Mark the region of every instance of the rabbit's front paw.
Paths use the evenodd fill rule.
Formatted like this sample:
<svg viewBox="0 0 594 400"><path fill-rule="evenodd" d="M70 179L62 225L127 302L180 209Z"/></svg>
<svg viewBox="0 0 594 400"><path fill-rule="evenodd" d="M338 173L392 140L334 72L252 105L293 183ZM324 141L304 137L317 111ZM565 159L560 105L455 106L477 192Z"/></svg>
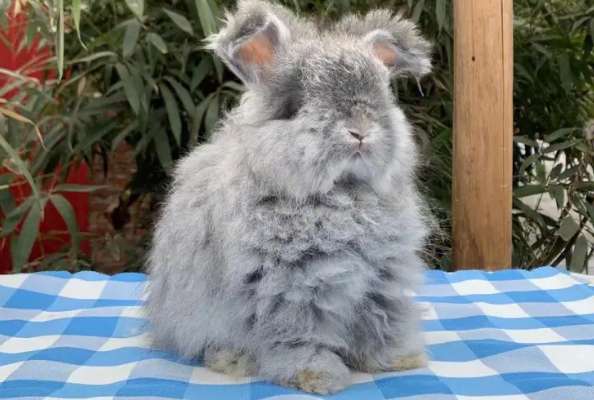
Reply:
<svg viewBox="0 0 594 400"><path fill-rule="evenodd" d="M226 374L231 376L240 377L254 375L256 370L254 361L250 355L241 352L225 349L220 349L218 350L211 350L206 353L204 362L207 367L214 371Z"/></svg>
<svg viewBox="0 0 594 400"><path fill-rule="evenodd" d="M325 371L307 368L296 373L294 378L290 384L295 387L304 391L326 395L325 394L333 393L342 389L347 385L346 381L342 380L337 380L335 374Z"/></svg>
<svg viewBox="0 0 594 400"><path fill-rule="evenodd" d="M427 366L427 357L425 353L418 353L410 355L398 357L391 361L391 366L393 370L398 371L420 368Z"/></svg>

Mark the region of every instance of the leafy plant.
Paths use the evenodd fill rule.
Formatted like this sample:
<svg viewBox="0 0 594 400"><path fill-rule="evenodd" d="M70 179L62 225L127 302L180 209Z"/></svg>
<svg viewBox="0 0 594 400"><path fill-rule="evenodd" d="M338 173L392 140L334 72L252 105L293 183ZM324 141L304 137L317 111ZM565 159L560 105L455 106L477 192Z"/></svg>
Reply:
<svg viewBox="0 0 594 400"><path fill-rule="evenodd" d="M236 101L243 88L210 53L203 49L203 38L216 31L223 9L233 1L181 0L166 2L135 0L21 1L23 11L28 13L30 24L25 40L30 40L36 32L56 47L55 56L39 69L57 65L58 75L63 71L63 79L42 85L31 81L21 72L0 71L13 77L12 87L20 86L20 94L2 104L1 158L7 169L0 177L0 202L4 219L2 236L19 248L15 268L27 267L29 245L34 238L44 202L57 201L67 217L69 207L55 197L60 191L45 185L44 180L59 164L65 167L55 181L59 184L70 164L101 156L108 170L108 157L123 141L132 146L138 169L113 213L121 213L143 198L157 205L167 183L167 172L177 158L208 139L219 117ZM582 270L592 253L594 211L593 207L592 136L585 133L594 112L593 68L594 10L587 0L515 0L515 65L514 106L516 135L514 161L514 265L527 267L565 262L575 270ZM345 12L364 12L373 7L386 7L400 11L420 24L421 30L435 42L434 73L421 82L399 81L397 94L414 125L424 157L420 180L442 227L442 234L435 237L428 256L434 266L447 269L450 265L449 214L451 190L452 60L453 39L450 1L444 0L284 0L286 6L327 23ZM7 188L25 180L34 190L21 204L16 204ZM67 253L70 267L78 264L76 225L69 223L73 239ZM540 208L540 204L550 199L556 207L553 214ZM33 264L40 269L55 261L43 258Z"/></svg>

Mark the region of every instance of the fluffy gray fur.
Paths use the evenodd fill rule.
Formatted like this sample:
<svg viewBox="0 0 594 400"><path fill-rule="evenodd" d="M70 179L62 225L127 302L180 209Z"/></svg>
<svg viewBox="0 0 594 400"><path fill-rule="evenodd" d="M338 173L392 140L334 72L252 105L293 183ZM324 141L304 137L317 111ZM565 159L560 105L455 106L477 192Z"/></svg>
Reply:
<svg viewBox="0 0 594 400"><path fill-rule="evenodd" d="M225 117L210 142L195 149L177 164L171 189L156 227L148 268L151 282L146 308L155 342L186 357L203 356L207 365L226 372L255 373L279 383L321 393L334 392L349 384L349 367L372 372L419 366L422 362L423 345L419 328L419 313L409 296L421 279L423 265L418 255L424 243L428 225L414 181L416 151L409 123L391 95L390 78L403 72L419 76L430 71L429 45L409 22L380 9L364 17L349 16L324 31L280 6L252 0L240 1L236 12L227 16L225 28L211 39L210 46L249 87L238 107ZM273 47L273 59L268 65L254 65L237 58L237 49L258 33ZM373 50L373 42L387 39L397 52L396 64L384 65ZM361 145L348 131L366 135Z"/></svg>

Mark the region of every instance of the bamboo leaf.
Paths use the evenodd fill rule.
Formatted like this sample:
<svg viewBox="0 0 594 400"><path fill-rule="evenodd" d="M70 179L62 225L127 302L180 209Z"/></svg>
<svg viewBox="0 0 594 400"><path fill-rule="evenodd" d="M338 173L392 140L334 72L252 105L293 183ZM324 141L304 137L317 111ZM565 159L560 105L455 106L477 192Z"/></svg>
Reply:
<svg viewBox="0 0 594 400"><path fill-rule="evenodd" d="M211 99L208 106L205 117L205 126L207 137L211 134L216 122L218 118L219 108L219 94L215 94Z"/></svg>
<svg viewBox="0 0 594 400"><path fill-rule="evenodd" d="M80 234L78 226L73 208L69 201L65 199L62 195L58 194L52 194L49 199L57 210L64 221L65 222L71 238L72 248L75 257L78 252L80 244Z"/></svg>
<svg viewBox="0 0 594 400"><path fill-rule="evenodd" d="M6 108L0 107L0 114L3 114L8 117L18 121L31 125L35 131L38 139L44 147L44 141L40 131L37 125L31 120L27 118L16 112Z"/></svg>
<svg viewBox="0 0 594 400"><path fill-rule="evenodd" d="M123 55L126 58L133 54L135 48L139 37L141 25L137 20L131 20L127 25L124 36L123 41L122 49Z"/></svg>
<svg viewBox="0 0 594 400"><path fill-rule="evenodd" d="M525 186L521 186L514 189L514 195L518 198L524 197L528 196L542 193L546 191L546 187L543 185L523 185Z"/></svg>
<svg viewBox="0 0 594 400"><path fill-rule="evenodd" d="M436 9L435 13L437 22L438 23L438 27L440 31L444 28L446 20L446 0L436 0Z"/></svg>
<svg viewBox="0 0 594 400"><path fill-rule="evenodd" d="M411 19L413 22L418 23L420 17L423 11L425 0L422 0L418 1L414 9L412 14Z"/></svg>
<svg viewBox="0 0 594 400"><path fill-rule="evenodd" d="M126 0L126 3L128 7L133 13L134 15L140 19L141 19L144 13L144 0Z"/></svg>
<svg viewBox="0 0 594 400"><path fill-rule="evenodd" d="M203 57L199 64L193 69L191 82L190 84L190 88L192 91L196 89L208 74L211 69L210 57Z"/></svg>
<svg viewBox="0 0 594 400"><path fill-rule="evenodd" d="M168 137L166 131L160 130L156 130L153 136L153 141L155 145L157 156L163 168L167 170L171 166L172 162L171 153L171 149Z"/></svg>
<svg viewBox="0 0 594 400"><path fill-rule="evenodd" d="M56 34L56 49L57 61L58 77L58 81L62 80L63 75L64 63L64 7L63 0L57 0L58 14L58 18Z"/></svg>
<svg viewBox="0 0 594 400"><path fill-rule="evenodd" d="M194 146L197 143L199 134L199 129L204 115L208 106L211 95L203 100L196 106L195 110L192 115L192 129L191 142Z"/></svg>
<svg viewBox="0 0 594 400"><path fill-rule="evenodd" d="M34 243L37 238L39 231L39 226L41 219L41 213L42 207L46 203L44 202L34 202L31 207L25 219L19 234L14 238L15 242L12 248L12 261L13 269L19 272L26 263L29 258Z"/></svg>
<svg viewBox="0 0 594 400"><path fill-rule="evenodd" d="M539 154L532 154L524 159L521 165L519 172L520 175L524 175L525 170L531 166L531 165L539 160L540 156Z"/></svg>
<svg viewBox="0 0 594 400"><path fill-rule="evenodd" d="M563 187L558 185L554 185L556 186L551 186L549 190L550 195L554 198L558 209L561 210L565 205L565 191Z"/></svg>
<svg viewBox="0 0 594 400"><path fill-rule="evenodd" d="M209 4L207 0L194 0L195 5L202 29L203 33L205 37L212 34L216 31L216 22Z"/></svg>
<svg viewBox="0 0 594 400"><path fill-rule="evenodd" d="M587 239L583 235L579 235L576 240L571 258L571 262L569 267L571 271L576 272L583 272L587 254L590 246Z"/></svg>
<svg viewBox="0 0 594 400"><path fill-rule="evenodd" d="M189 116L191 115L195 109L195 106L190 94L186 88L177 81L171 77L166 77L165 80L170 83L184 107Z"/></svg>
<svg viewBox="0 0 594 400"><path fill-rule="evenodd" d="M558 130L557 130L545 136L544 139L547 142L552 142L563 137L570 136L568 135L576 130L575 128L563 128Z"/></svg>
<svg viewBox="0 0 594 400"><path fill-rule="evenodd" d="M559 64L559 74L562 86L566 92L570 91L573 85L573 77L568 53L564 53L559 56L558 60Z"/></svg>
<svg viewBox="0 0 594 400"><path fill-rule="evenodd" d="M147 38L154 47L158 49L161 53L166 54L168 51L167 46L165 42L160 35L157 34L153 32L151 32L147 34Z"/></svg>
<svg viewBox="0 0 594 400"><path fill-rule="evenodd" d="M86 47L83 41L82 41L80 29L81 8L81 4L80 0L72 0L72 16L74 23L78 39L82 47L86 49Z"/></svg>
<svg viewBox="0 0 594 400"><path fill-rule="evenodd" d="M191 35L194 35L194 32L191 23L182 15L167 9L162 9L178 27L182 30L186 32Z"/></svg>
<svg viewBox="0 0 594 400"><path fill-rule="evenodd" d="M0 136L0 147L6 152L13 162L17 167L19 171L25 178L29 184L31 188L33 194L35 198L40 199L40 194L33 178L29 170L26 165L21 159L18 154L6 140L1 134Z"/></svg>
<svg viewBox="0 0 594 400"><path fill-rule="evenodd" d="M543 152L545 154L562 150L571 147L575 145L575 143L573 140L569 140L564 142L556 143L547 147Z"/></svg>
<svg viewBox="0 0 594 400"><path fill-rule="evenodd" d="M167 112L168 118L172 132L177 144L180 145L181 143L181 122L179 109L176 101L173 95L166 85L162 84L159 84L160 91L164 100Z"/></svg>
<svg viewBox="0 0 594 400"><path fill-rule="evenodd" d="M140 110L140 95L137 91L135 87L134 81L132 79L127 67L120 63L115 65L116 69L124 87L124 91L127 99L134 113L138 115Z"/></svg>
<svg viewBox="0 0 594 400"><path fill-rule="evenodd" d="M14 208L11 212L6 215L4 222L2 226L2 232L1 236L6 236L12 233L22 219L23 216L28 212L32 205L34 201L34 197L28 197L18 206Z"/></svg>
<svg viewBox="0 0 594 400"><path fill-rule="evenodd" d="M116 53L109 51L101 51L87 56L76 59L74 59L68 62L67 65L71 65L79 63L90 62L101 58L108 57L116 57L117 55Z"/></svg>
<svg viewBox="0 0 594 400"><path fill-rule="evenodd" d="M64 183L56 185L53 189L53 192L91 192L102 189L109 187L104 185L94 185L74 184L70 184Z"/></svg>
<svg viewBox="0 0 594 400"><path fill-rule="evenodd" d="M576 222L572 216L567 216L561 221L559 229L557 233L564 241L568 241L580 230L579 226Z"/></svg>

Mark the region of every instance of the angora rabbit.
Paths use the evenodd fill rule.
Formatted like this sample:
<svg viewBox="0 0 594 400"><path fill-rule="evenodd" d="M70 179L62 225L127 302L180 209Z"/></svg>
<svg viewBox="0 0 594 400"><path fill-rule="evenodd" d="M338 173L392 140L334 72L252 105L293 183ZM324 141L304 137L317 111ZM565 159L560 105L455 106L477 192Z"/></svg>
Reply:
<svg viewBox="0 0 594 400"><path fill-rule="evenodd" d="M201 356L208 367L231 375L255 374L278 383L317 393L332 393L349 385L350 367L367 373L423 367L425 360L419 314L409 295L422 276L422 262L419 256L428 228L423 205L414 183L416 152L410 126L390 90L391 77L405 75L422 76L430 71L430 44L420 36L412 23L381 9L362 16L348 16L324 30L278 5L255 0L240 0L236 11L226 17L224 29L210 38L209 46L248 87L238 107L225 117L210 142L198 147L176 165L174 181L157 225L149 265L151 283L146 308L156 343L187 357Z"/></svg>

